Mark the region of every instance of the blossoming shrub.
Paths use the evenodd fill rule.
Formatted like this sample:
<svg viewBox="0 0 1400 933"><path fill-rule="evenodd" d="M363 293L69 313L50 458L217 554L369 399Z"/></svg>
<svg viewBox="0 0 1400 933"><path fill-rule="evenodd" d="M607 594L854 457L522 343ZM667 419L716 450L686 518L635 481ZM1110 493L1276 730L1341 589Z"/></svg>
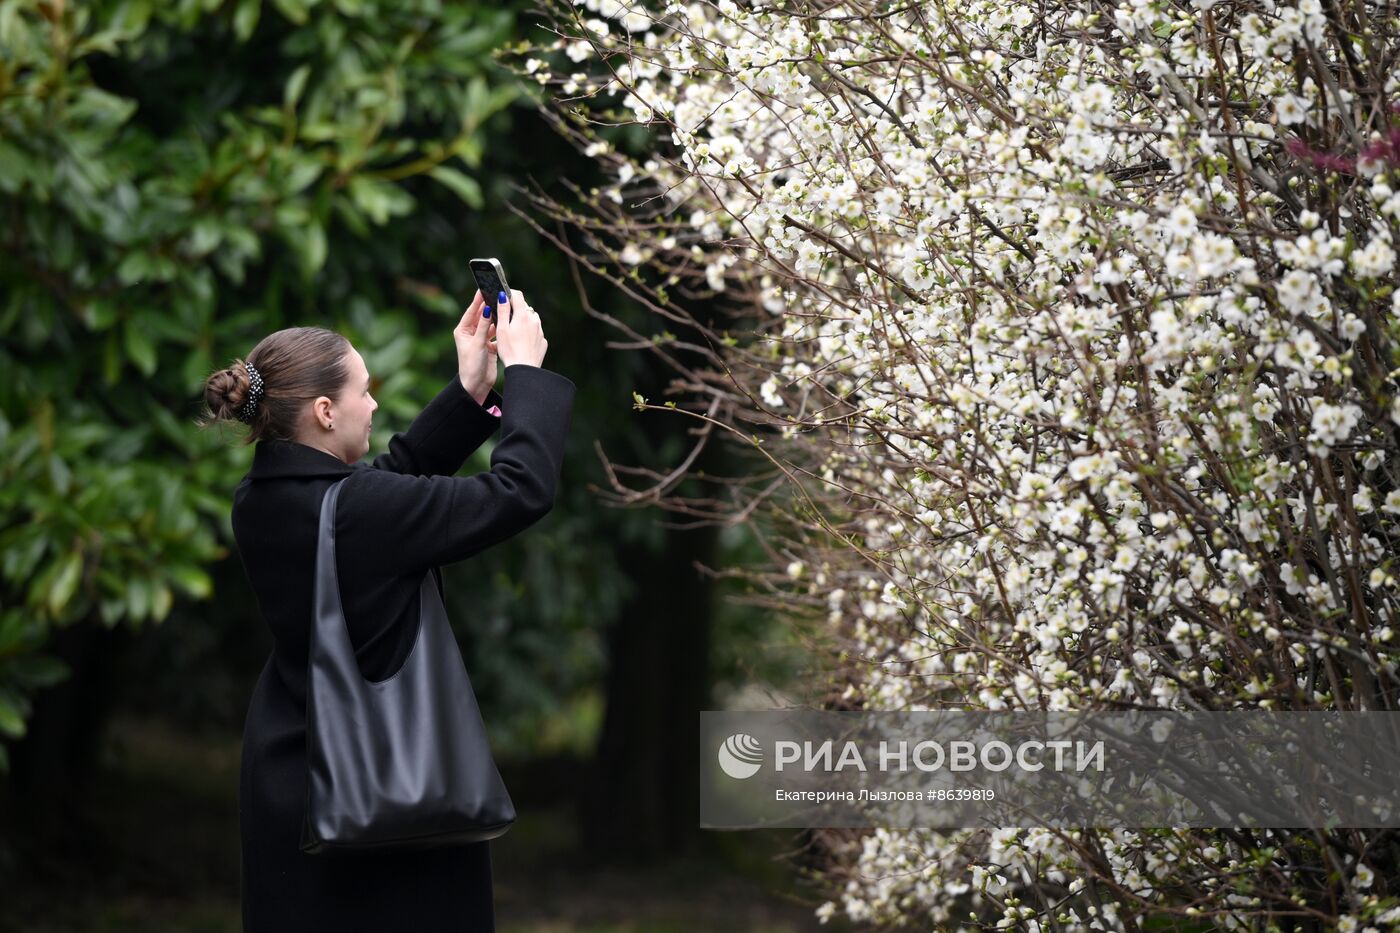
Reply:
<svg viewBox="0 0 1400 933"><path fill-rule="evenodd" d="M585 262L712 340L716 364L703 383L715 422L755 441L745 424L771 424L761 448L821 511L771 515L793 531L775 552L795 605L819 605L843 643L844 707L884 709L1397 709L1396 661L1400 291L1395 290L1400 161L1396 7L1350 0L1126 2L704 2L639 5L589 0L553 21L561 39L524 50L521 73L559 90L554 120L609 169L610 186L583 194L588 217L537 198L583 233ZM1187 914L1229 929L1378 928L1400 924L1397 834L1381 830L1007 830L823 833L833 891L820 915L938 928L1135 929L1149 916ZM760 320L748 342L680 310L716 297L751 308ZM619 120L655 128L655 146L640 156L619 152L598 129Z"/></svg>

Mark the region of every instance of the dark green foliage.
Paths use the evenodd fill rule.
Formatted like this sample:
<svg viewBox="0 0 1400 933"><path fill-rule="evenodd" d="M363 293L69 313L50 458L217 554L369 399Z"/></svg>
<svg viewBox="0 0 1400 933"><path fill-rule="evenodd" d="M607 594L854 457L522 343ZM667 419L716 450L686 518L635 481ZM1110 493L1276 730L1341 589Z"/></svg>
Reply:
<svg viewBox="0 0 1400 933"><path fill-rule="evenodd" d="M363 351L385 413L402 425L452 373L451 327L470 294L446 289L465 280L465 256L426 253L406 218L427 204L477 210L485 197L478 181L487 121L519 93L495 71L489 52L511 36L515 14L496 5L428 0L25 2L0 4L0 573L0 736L22 736L33 690L64 679L66 668L43 652L51 628L76 624L138 627L165 619L178 599L205 600L213 594L209 565L228 555L230 495L248 460L233 433L196 429L205 378L278 327L311 322L340 329ZM423 268L460 261L452 282L424 281Z"/></svg>

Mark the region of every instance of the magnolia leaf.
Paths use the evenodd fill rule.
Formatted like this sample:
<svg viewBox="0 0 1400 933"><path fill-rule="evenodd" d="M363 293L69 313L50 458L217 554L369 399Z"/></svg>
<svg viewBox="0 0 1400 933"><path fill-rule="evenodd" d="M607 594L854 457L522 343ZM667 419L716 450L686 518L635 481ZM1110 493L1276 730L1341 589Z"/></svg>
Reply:
<svg viewBox="0 0 1400 933"><path fill-rule="evenodd" d="M238 41L245 42L252 36L258 22L261 10L261 0L241 0L234 14L234 31Z"/></svg>
<svg viewBox="0 0 1400 933"><path fill-rule="evenodd" d="M440 164L429 172L432 177L442 183L460 197L463 202L476 209L481 209L485 203L480 183L455 169Z"/></svg>

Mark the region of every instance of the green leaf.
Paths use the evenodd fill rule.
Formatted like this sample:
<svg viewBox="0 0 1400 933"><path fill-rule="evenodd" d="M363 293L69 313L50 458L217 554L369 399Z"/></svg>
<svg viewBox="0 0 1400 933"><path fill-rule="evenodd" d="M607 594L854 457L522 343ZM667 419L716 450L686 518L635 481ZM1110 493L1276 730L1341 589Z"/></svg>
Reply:
<svg viewBox="0 0 1400 933"><path fill-rule="evenodd" d="M122 30L109 29L88 36L74 46L72 52L73 59L79 58L96 53L104 53L110 55L119 55L119 43L128 37Z"/></svg>
<svg viewBox="0 0 1400 933"><path fill-rule="evenodd" d="M196 220L190 228L187 240L189 250L197 257L202 257L217 248L223 239L223 232L217 220L209 216L203 216Z"/></svg>
<svg viewBox="0 0 1400 933"><path fill-rule="evenodd" d="M385 224L390 217L405 214L412 210L414 203L412 197L398 187L390 183L363 175L358 175L351 178L348 187L352 201L377 225Z"/></svg>
<svg viewBox="0 0 1400 933"><path fill-rule="evenodd" d="M16 193L24 182L36 180L39 176L38 167L26 152L0 139L0 191Z"/></svg>
<svg viewBox="0 0 1400 933"><path fill-rule="evenodd" d="M153 591L152 604L152 619L157 622L163 621L169 614L173 601L172 593L169 587L162 583L157 582L152 584Z"/></svg>
<svg viewBox="0 0 1400 933"><path fill-rule="evenodd" d="M327 254L327 242L324 227L319 223L309 219L305 222L282 227L281 232L284 238L296 254L303 276L309 280L323 267Z"/></svg>
<svg viewBox="0 0 1400 933"><path fill-rule="evenodd" d="M288 109L295 108L303 92L310 73L310 65L301 65L291 75L285 87L283 99L284 107Z"/></svg>
<svg viewBox="0 0 1400 933"><path fill-rule="evenodd" d="M118 305L116 301L101 297L93 297L80 310L80 315L85 325L92 331L108 330L116 321L117 317Z"/></svg>
<svg viewBox="0 0 1400 933"><path fill-rule="evenodd" d="M19 659L13 671L14 681L31 690L55 685L67 679L72 674L69 666L60 659L44 655L33 655Z"/></svg>
<svg viewBox="0 0 1400 933"><path fill-rule="evenodd" d="M274 4L278 9L288 20L297 25L303 25L307 22L308 14L308 5L306 0L274 0Z"/></svg>
<svg viewBox="0 0 1400 933"><path fill-rule="evenodd" d="M306 228L307 244L306 267L313 273L318 271L324 266L328 249L325 229L320 223L312 223Z"/></svg>
<svg viewBox="0 0 1400 933"><path fill-rule="evenodd" d="M119 599L103 600L99 606L100 619L106 628L111 629L120 621L126 610L126 603Z"/></svg>
<svg viewBox="0 0 1400 933"><path fill-rule="evenodd" d="M151 258L144 250L138 249L128 252L117 268L117 276L122 285L132 285L139 284L152 276L154 270Z"/></svg>
<svg viewBox="0 0 1400 933"><path fill-rule="evenodd" d="M148 377L154 374L157 366L157 352L151 334L133 319L129 319L124 328L125 348L129 357L143 374Z"/></svg>
<svg viewBox="0 0 1400 933"><path fill-rule="evenodd" d="M138 106L136 101L118 96L96 87L87 87L70 103L66 118L108 129L113 129L125 123L135 112Z"/></svg>
<svg viewBox="0 0 1400 933"><path fill-rule="evenodd" d="M139 577L133 577L128 581L126 595L128 615L133 622L138 622L145 619L149 616L152 602L152 589L149 580Z"/></svg>
<svg viewBox="0 0 1400 933"><path fill-rule="evenodd" d="M82 556L80 552L71 552L65 556L49 590L47 605L51 615L58 616L70 601L81 578Z"/></svg>
<svg viewBox="0 0 1400 933"><path fill-rule="evenodd" d="M206 599L211 595L213 587L210 576L199 567L192 565L177 565L170 570L171 581L188 595L196 599Z"/></svg>
<svg viewBox="0 0 1400 933"><path fill-rule="evenodd" d="M55 452L47 458L49 480L55 490L62 496L67 496L71 490L73 478L72 471L59 453Z"/></svg>
<svg viewBox="0 0 1400 933"><path fill-rule="evenodd" d="M293 166L287 171L281 180L281 191L288 196L299 194L311 184L318 179L325 170L324 164L314 161L308 161Z"/></svg>
<svg viewBox="0 0 1400 933"><path fill-rule="evenodd" d="M430 176L437 180L456 194L464 202L472 208L481 209L484 204L483 192L479 183L475 180L454 169L444 165L440 165L429 172Z"/></svg>
<svg viewBox="0 0 1400 933"><path fill-rule="evenodd" d="M193 389L197 387L200 391L212 368L212 360L208 350L201 346L193 349L185 358L183 362L182 374L184 382Z"/></svg>
<svg viewBox="0 0 1400 933"><path fill-rule="evenodd" d="M0 731L12 738L20 738L26 733L26 727L24 717L16 702L18 698L13 694L6 692L0 692Z"/></svg>
<svg viewBox="0 0 1400 933"><path fill-rule="evenodd" d="M462 102L461 113L464 129L474 130L481 126L490 116L506 107L520 96L519 90L512 85L502 85L491 88L485 78L477 75L469 84Z"/></svg>
<svg viewBox="0 0 1400 933"><path fill-rule="evenodd" d="M261 8L261 0L241 0L234 16L234 29L237 39L241 42L246 42L254 32L259 19Z"/></svg>
<svg viewBox="0 0 1400 933"><path fill-rule="evenodd" d="M454 153L468 166L474 169L480 166L484 152L482 138L477 135L470 135L463 138L453 149Z"/></svg>
<svg viewBox="0 0 1400 933"><path fill-rule="evenodd" d="M117 9L117 14L114 18L114 25L119 25L137 34L143 32L147 26L154 12L154 5L152 0L130 0Z"/></svg>
<svg viewBox="0 0 1400 933"><path fill-rule="evenodd" d="M26 622L25 617L18 611L3 613L0 617L0 649L8 653L23 643L30 634L30 629Z"/></svg>

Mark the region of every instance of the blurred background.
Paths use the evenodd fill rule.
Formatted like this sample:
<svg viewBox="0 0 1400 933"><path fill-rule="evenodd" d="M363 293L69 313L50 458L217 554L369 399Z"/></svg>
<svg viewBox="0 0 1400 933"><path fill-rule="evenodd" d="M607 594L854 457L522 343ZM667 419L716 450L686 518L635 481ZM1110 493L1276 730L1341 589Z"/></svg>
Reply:
<svg viewBox="0 0 1400 933"><path fill-rule="evenodd" d="M734 569L764 555L748 529L688 526L646 504L611 501L606 460L669 470L690 450L686 419L633 411L632 393L662 394L670 374L645 352L606 346L619 335L583 311L583 298L645 337L661 323L575 268L510 209L524 185L564 198L566 180L586 189L594 168L537 116L538 102L492 59L539 28L527 4L414 0L128 0L81 3L0 0L0 729L0 931L230 931L239 929L237 786L241 730L250 692L271 645L231 543L231 493L252 460L238 433L198 430L204 379L278 328L315 323L344 332L365 357L381 407L372 457L456 371L451 330L474 291L466 259L494 254L541 315L551 344L546 364L580 387L560 496L550 516L521 537L446 571L448 605L521 820L492 847L501 930L803 930L817 928L801 832L706 833L698 828L696 739L700 709L771 706L812 672L801 631L777 622ZM722 474L724 450L711 444L694 469ZM635 126L613 133L617 147L647 146ZM488 445L463 472L489 468Z"/></svg>

